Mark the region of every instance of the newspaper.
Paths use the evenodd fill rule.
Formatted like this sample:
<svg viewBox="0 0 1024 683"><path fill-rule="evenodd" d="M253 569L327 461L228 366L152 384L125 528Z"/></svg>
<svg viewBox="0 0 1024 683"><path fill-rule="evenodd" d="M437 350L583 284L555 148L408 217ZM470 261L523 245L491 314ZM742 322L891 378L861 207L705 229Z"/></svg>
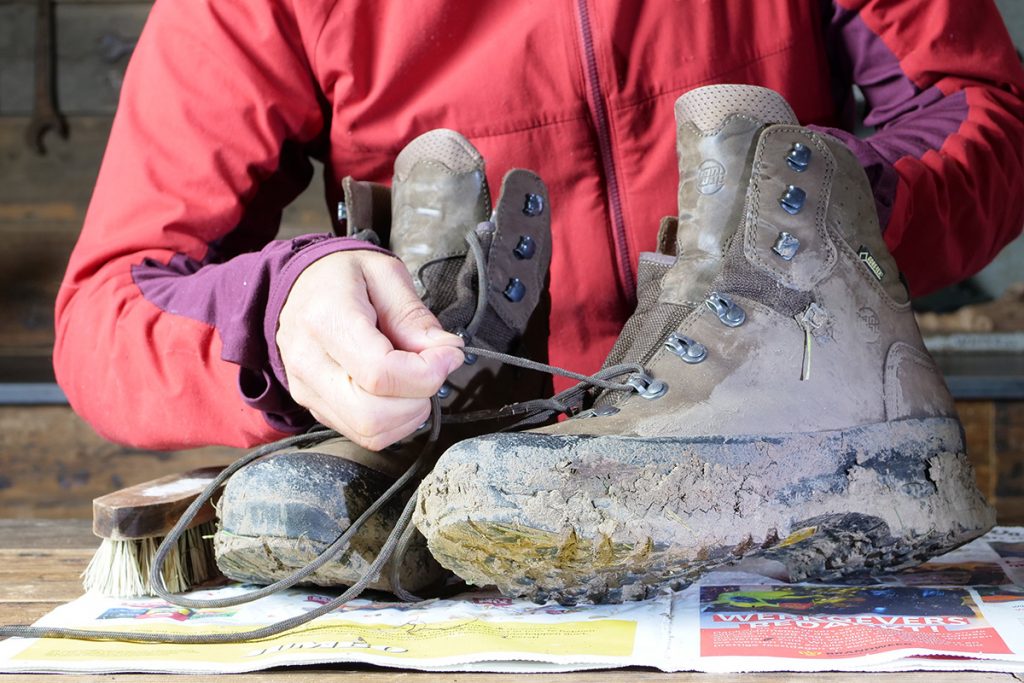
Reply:
<svg viewBox="0 0 1024 683"><path fill-rule="evenodd" d="M260 641L225 645L162 645L96 641L12 638L0 643L0 672L63 672L96 673L137 672L204 674L246 672L282 666L351 663L433 671L546 672L641 666L674 672L974 670L1024 673L1024 528L999 528L969 545L904 573L845 585L787 584L749 573L715 572L683 591L623 605L541 605L482 592L413 604L360 599L291 632ZM316 608L337 594L323 590L292 590L239 607L204 610L182 608L154 599L115 600L88 594L47 614L38 624L140 632L221 633L251 630ZM222 597L252 590L250 585L233 585L190 594L198 598Z"/></svg>

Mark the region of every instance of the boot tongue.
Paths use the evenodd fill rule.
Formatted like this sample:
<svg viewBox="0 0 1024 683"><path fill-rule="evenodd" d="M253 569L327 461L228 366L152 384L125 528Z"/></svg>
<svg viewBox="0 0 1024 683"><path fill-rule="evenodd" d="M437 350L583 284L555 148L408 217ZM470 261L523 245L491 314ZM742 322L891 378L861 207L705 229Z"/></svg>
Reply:
<svg viewBox="0 0 1024 683"><path fill-rule="evenodd" d="M751 173L751 163L760 133L769 124L797 124L796 116L786 101L772 90L754 86L716 85L696 89L681 96L675 105L679 173L678 202L679 209L676 242L677 264L667 276L662 299L685 303L700 300L721 268L721 262L728 242L741 224L747 187Z"/></svg>
<svg viewBox="0 0 1024 683"><path fill-rule="evenodd" d="M390 248L407 266L419 294L423 297L425 290L421 277L421 268L433 260L466 252L465 234L487 219L492 208L481 155L463 136L451 130L439 129L421 135L406 146L396 159L392 189L392 220Z"/></svg>

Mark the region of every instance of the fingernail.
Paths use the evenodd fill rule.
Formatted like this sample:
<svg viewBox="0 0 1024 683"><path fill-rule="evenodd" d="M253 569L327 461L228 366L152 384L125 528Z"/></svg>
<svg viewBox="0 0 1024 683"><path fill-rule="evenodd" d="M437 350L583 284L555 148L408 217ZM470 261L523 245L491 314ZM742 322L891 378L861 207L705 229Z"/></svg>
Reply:
<svg viewBox="0 0 1024 683"><path fill-rule="evenodd" d="M442 340L449 341L453 338L457 339L461 339L461 338L438 327L430 327L425 332L425 336L430 339L435 340Z"/></svg>
<svg viewBox="0 0 1024 683"><path fill-rule="evenodd" d="M448 374L452 373L459 368L464 364L464 357L462 353L456 354L458 355L453 354L449 364Z"/></svg>

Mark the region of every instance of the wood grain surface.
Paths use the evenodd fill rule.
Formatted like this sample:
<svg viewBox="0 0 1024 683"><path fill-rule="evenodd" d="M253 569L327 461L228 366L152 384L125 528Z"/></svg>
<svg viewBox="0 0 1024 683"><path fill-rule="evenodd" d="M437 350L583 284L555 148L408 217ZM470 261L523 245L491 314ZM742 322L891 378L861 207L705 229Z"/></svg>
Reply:
<svg viewBox="0 0 1024 683"><path fill-rule="evenodd" d="M140 482L201 467L228 464L242 455L244 450L216 447L169 452L148 451L114 444L99 436L66 406L40 406L34 407L0 406L0 515L7 517L40 517L92 519L92 499Z"/></svg>
<svg viewBox="0 0 1024 683"><path fill-rule="evenodd" d="M318 667L287 669L232 676L229 680L241 679L248 683L268 683L274 681L332 683L338 681L372 683L436 682L459 683L498 683L518 680L524 683L828 683L1016 683L1021 680L1010 674L962 673L938 673L864 674L860 673L804 674L777 673L765 674L714 674L680 673L669 674L641 669L627 669L612 671L528 675L402 672L377 672L364 669L343 671ZM29 683L174 683L165 675L126 674L122 675L33 675Z"/></svg>

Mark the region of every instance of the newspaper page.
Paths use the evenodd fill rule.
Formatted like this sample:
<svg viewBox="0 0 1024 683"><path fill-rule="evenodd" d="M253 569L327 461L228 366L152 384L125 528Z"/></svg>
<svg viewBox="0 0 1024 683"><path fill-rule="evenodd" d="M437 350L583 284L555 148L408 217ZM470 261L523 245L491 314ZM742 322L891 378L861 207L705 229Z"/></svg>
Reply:
<svg viewBox="0 0 1024 683"><path fill-rule="evenodd" d="M354 600L336 611L282 635L255 642L208 645L174 645L52 639L11 639L0 644L0 672L118 672L237 673L282 666L352 662L425 670L558 671L631 666L667 666L663 659L672 600L669 594L650 601L614 605L574 607L511 600L492 594L473 594L460 599L428 601L416 604ZM196 610L174 606L157 599L117 600L87 595L48 614L38 624L139 632L186 633L226 633L250 630L313 610L334 596L324 593L293 589L235 608ZM252 590L252 586L234 586L189 594L200 599L220 598Z"/></svg>
<svg viewBox="0 0 1024 683"><path fill-rule="evenodd" d="M232 673L286 666L355 662L408 669L474 671L556 671L643 666L669 671L743 672L748 671L866 671L955 670L1024 672L1024 528L999 528L967 546L903 573L839 585L788 584L752 573L714 572L686 590L624 605L541 605L482 592L416 604L358 599L302 627L262 641L223 645L175 645L47 639L9 639L0 643L0 672L117 672ZM139 632L222 633L246 631L315 609L336 594L322 589L295 589L239 607L205 610L184 609L155 599L116 600L87 595L51 612L37 624ZM234 585L192 593L195 598L223 597L251 590L252 586Z"/></svg>

